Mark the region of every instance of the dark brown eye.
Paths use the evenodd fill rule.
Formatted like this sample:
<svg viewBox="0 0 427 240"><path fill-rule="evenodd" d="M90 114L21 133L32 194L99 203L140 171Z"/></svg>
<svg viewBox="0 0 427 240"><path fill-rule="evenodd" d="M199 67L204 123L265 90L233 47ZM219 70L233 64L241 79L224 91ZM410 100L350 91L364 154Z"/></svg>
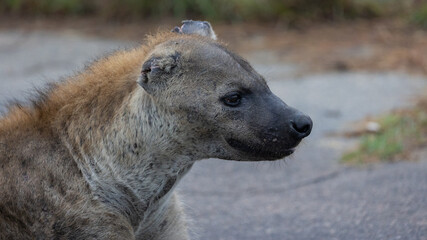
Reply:
<svg viewBox="0 0 427 240"><path fill-rule="evenodd" d="M241 98L242 98L240 93L234 92L232 93L231 93L222 98L223 103L228 106L233 107L234 107L238 106L241 102Z"/></svg>

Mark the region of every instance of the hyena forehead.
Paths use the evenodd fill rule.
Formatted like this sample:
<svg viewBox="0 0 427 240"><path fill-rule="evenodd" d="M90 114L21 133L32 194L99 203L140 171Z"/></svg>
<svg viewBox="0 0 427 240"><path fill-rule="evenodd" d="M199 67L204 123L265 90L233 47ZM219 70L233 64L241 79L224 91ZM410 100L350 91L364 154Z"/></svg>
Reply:
<svg viewBox="0 0 427 240"><path fill-rule="evenodd" d="M220 84L230 84L234 85L237 91L239 87L248 89L253 88L257 91L267 90L268 88L263 77L256 72L246 60L231 51L226 47L220 43L212 40L208 38L195 35L176 35L176 37L160 44L155 47L149 57L167 58L178 55L177 66L176 70L184 74L186 79L193 79L192 81L208 80Z"/></svg>
<svg viewBox="0 0 427 240"><path fill-rule="evenodd" d="M256 75L256 77L260 77L259 75L246 60L231 51L222 44L207 38L195 36L196 37L187 37L185 36L176 38L156 46L154 51L154 55L171 55L177 53L182 56L182 60L191 63L195 63L204 67L203 69L214 68L225 68L228 72L239 71L239 75L243 72Z"/></svg>

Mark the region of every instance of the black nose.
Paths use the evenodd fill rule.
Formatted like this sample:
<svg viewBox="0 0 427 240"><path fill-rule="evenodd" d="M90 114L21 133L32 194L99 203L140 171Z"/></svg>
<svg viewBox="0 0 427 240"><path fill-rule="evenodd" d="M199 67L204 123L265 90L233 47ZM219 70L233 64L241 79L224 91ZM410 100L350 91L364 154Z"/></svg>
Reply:
<svg viewBox="0 0 427 240"><path fill-rule="evenodd" d="M312 122L311 118L305 115L300 115L291 120L291 127L297 134L298 137L302 139L303 138L308 136L311 132L313 123Z"/></svg>

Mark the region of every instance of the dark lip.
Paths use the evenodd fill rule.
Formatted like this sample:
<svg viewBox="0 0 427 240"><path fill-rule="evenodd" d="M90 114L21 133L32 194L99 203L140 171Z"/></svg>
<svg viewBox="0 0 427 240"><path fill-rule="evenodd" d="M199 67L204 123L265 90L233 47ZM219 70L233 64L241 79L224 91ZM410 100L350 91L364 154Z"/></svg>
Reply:
<svg viewBox="0 0 427 240"><path fill-rule="evenodd" d="M226 140L229 145L233 148L242 152L249 154L253 157L261 158L263 160L269 160L271 161L281 159L292 154L295 150L294 148L288 149L282 149L278 150L276 149L271 149L263 146L252 144L245 143L241 141L234 139L231 138Z"/></svg>

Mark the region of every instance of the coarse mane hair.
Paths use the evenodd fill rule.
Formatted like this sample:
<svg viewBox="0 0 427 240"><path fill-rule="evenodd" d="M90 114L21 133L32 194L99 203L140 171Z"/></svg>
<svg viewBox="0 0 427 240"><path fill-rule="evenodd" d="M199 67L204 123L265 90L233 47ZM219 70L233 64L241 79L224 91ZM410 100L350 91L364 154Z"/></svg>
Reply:
<svg viewBox="0 0 427 240"><path fill-rule="evenodd" d="M9 102L6 106L8 110L4 115L0 117L0 131L5 131L20 126L32 126L37 128L45 126L53 121L56 113L65 105L72 101L80 104L75 106L81 111L92 111L91 107L95 101L100 106L97 111L104 111L104 115L113 113L114 107L119 105L128 93L137 86L136 81L140 73L140 69L147 53L157 45L174 37L180 37L185 38L189 36L166 32L160 32L154 35L148 35L145 39L144 44L131 50L119 50L105 57L96 60L80 72L54 83L49 83L40 88L35 88L26 103L16 100ZM73 114L69 111L65 111L64 114Z"/></svg>

